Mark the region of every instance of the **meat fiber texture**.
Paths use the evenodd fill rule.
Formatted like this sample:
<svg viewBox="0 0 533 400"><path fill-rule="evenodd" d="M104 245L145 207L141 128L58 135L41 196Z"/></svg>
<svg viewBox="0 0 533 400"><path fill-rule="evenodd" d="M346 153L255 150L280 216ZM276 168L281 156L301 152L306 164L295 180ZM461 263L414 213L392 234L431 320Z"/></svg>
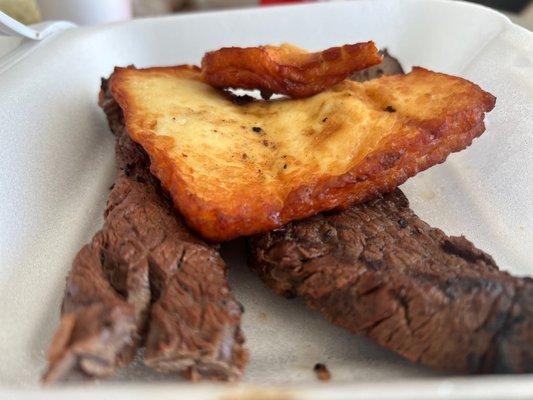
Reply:
<svg viewBox="0 0 533 400"><path fill-rule="evenodd" d="M98 378L110 376L119 368L131 362L138 348L145 345L144 363L158 371L178 371L193 380L202 377L231 380L240 377L247 360L247 351L243 348L244 339L240 327L242 307L231 294L226 279L226 267L216 248L205 243L189 231L148 169L148 160L145 154L125 133L121 111L108 95L104 81L101 104L108 117L110 125L117 138L116 153L118 168L116 181L109 195L104 226L76 256L68 278L61 314L61 321L48 352L48 369L43 378L45 383L82 378Z"/></svg>
<svg viewBox="0 0 533 400"><path fill-rule="evenodd" d="M366 336L383 346L410 360L441 370L459 373L514 373L533 372L533 280L529 278L516 278L500 270L489 255L478 249L464 237L451 237L422 221L411 211L407 199L398 188L392 193L366 203L353 206L344 211L320 214L302 221L294 222L272 232L248 239L249 264L269 287L288 297L298 296L336 325Z"/></svg>

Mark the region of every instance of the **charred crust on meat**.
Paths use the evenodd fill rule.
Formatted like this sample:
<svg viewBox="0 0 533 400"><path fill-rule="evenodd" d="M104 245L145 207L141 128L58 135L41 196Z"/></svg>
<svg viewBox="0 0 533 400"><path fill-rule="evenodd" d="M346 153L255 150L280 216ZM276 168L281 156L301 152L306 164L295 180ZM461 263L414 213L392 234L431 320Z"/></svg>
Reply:
<svg viewBox="0 0 533 400"><path fill-rule="evenodd" d="M124 172L127 177L130 177L134 171L135 167L135 164L131 163L126 163L124 167Z"/></svg>
<svg viewBox="0 0 533 400"><path fill-rule="evenodd" d="M248 239L249 264L269 286L282 295L297 294L312 308L319 310L331 321L355 333L363 333L381 345L411 360L439 370L461 373L520 373L533 371L533 353L530 344L533 340L533 279L517 278L499 270L493 259L463 237L451 237L423 222L409 208L405 197L399 189L365 204L353 205L342 211L321 214L285 225L282 229ZM329 229L336 229L334 241Z"/></svg>

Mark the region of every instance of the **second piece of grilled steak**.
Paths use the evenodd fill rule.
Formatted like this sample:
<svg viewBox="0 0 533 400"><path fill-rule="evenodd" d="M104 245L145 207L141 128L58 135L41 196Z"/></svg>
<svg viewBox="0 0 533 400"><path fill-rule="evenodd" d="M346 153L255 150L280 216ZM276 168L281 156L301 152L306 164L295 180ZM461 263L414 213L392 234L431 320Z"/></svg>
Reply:
<svg viewBox="0 0 533 400"><path fill-rule="evenodd" d="M301 296L310 307L319 311L333 323L365 336L410 360L441 370L465 373L482 373L533 372L533 279L517 278L499 270L490 256L476 248L463 237L450 237L419 219L410 208L404 195L398 189L382 198L338 212L320 214L302 221L294 222L272 232L251 238L248 242L250 265L268 286L284 296Z"/></svg>

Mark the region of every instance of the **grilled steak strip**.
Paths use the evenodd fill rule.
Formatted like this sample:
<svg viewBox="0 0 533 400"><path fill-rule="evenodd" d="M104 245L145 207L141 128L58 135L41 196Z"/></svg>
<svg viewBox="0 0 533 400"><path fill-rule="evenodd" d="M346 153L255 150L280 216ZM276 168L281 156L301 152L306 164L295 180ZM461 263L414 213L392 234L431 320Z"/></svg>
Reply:
<svg viewBox="0 0 533 400"><path fill-rule="evenodd" d="M467 373L533 372L533 279L517 278L499 270L490 256L476 248L463 237L450 237L419 219L410 208L404 195L398 190L381 198L342 211L318 215L305 220L291 223L278 230L248 239L249 264L268 286L284 296L301 296L310 307L319 311L330 321L353 332L362 334L413 362L418 362L439 370Z"/></svg>
<svg viewBox="0 0 533 400"><path fill-rule="evenodd" d="M242 308L230 293L226 278L227 269L216 248L205 243L190 232L163 193L158 182L149 172L149 160L143 151L131 141L125 130L121 110L108 93L106 81L103 81L100 103L106 114L111 128L116 137L117 178L109 196L103 229L95 235L91 243L82 248L75 259L69 276L61 313L61 322L49 350L48 369L43 378L46 383L68 379L74 376L103 377L111 375L120 367L131 361L137 348L146 341L145 363L156 370L180 371L192 380L202 376L218 379L235 379L241 375L247 359L247 353L243 346L244 340L240 327Z"/></svg>
<svg viewBox="0 0 533 400"><path fill-rule="evenodd" d="M102 92L106 94L101 104L108 117L111 129L126 146L119 146L127 152L123 165L131 180L145 185L143 192L152 195L150 199L143 199L138 203L144 207L156 205L154 213L146 213L146 218L139 218L140 226L136 227L136 232L145 232L144 243L154 243L146 257L148 263L152 305L148 323L144 361L149 366L160 371L181 371L192 380L202 377L233 380L241 376L248 357L247 351L243 348L244 340L240 327L243 308L230 293L226 278L227 269L216 247L208 245L190 231L176 212L157 180L149 171L149 161L143 150L132 142L126 132L120 108L111 97L104 83Z"/></svg>
<svg viewBox="0 0 533 400"><path fill-rule="evenodd" d="M243 309L230 292L226 277L227 268L220 255L217 247L206 244L186 227L182 218L176 213L170 200L160 187L159 182L149 171L149 160L143 150L132 142L126 132L121 111L116 102L111 98L104 81L102 91L105 95L101 104L108 117L109 124L119 141L119 160L121 148L123 155L123 169L129 176L130 180L143 185L142 190L145 198L140 199L136 206L154 209L139 218L135 231L140 235L145 246L152 303L147 327L145 364L159 371L180 371L192 380L202 377L230 380L237 379L242 375L248 356L240 326Z"/></svg>

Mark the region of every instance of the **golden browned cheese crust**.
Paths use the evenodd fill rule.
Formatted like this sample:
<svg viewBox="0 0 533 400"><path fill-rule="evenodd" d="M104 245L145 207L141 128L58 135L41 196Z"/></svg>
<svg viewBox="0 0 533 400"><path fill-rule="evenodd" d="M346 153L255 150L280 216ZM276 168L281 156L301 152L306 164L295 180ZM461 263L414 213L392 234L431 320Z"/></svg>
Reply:
<svg viewBox="0 0 533 400"><path fill-rule="evenodd" d="M180 66L148 69L117 68L111 79L111 91L124 113L127 130L132 138L144 147L151 159L151 170L159 178L188 224L206 239L220 241L270 230L292 220L304 218L319 212L370 199L378 194L390 191L418 172L443 161L450 153L463 149L484 131L484 114L495 106L495 98L472 83L460 78L417 68L407 75L388 76L362 83L346 80L315 96L298 100L255 101L242 105L235 104L228 96L202 82L201 72L197 67Z"/></svg>
<svg viewBox="0 0 533 400"><path fill-rule="evenodd" d="M338 47L332 47L323 51L311 53L290 44L284 44L280 46L268 46L241 48L237 47L229 47L206 53L202 60L202 75L204 80L212 86L220 88L229 88L258 89L269 95L273 93L283 94L295 98L307 97L321 92L345 79L353 73L381 63L382 58L373 42L369 41L364 43L350 44Z"/></svg>

